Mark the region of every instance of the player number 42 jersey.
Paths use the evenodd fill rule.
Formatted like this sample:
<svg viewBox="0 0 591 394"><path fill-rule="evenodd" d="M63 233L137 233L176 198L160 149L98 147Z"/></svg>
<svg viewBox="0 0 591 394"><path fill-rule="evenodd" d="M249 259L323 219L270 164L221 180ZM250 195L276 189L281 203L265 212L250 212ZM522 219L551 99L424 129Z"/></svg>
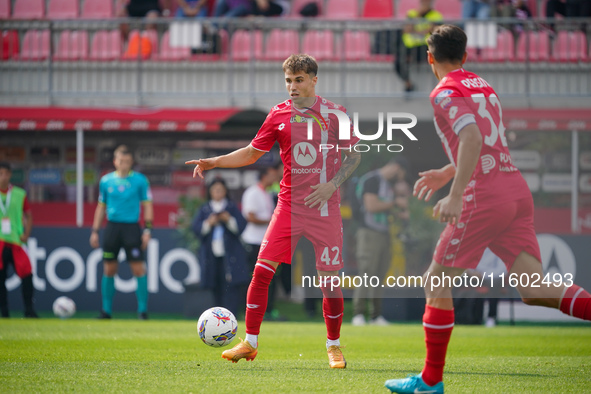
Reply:
<svg viewBox="0 0 591 394"><path fill-rule="evenodd" d="M476 124L482 135L483 141L479 161L463 197L469 196L477 204L495 204L527 197L531 195L528 187L517 168L513 165L507 145L501 103L495 91L484 79L473 73L458 68L445 76L432 92L430 98L434 111L435 129L441 140L444 149L451 163L456 167L459 145L459 132L469 124Z"/></svg>
<svg viewBox="0 0 591 394"><path fill-rule="evenodd" d="M356 144L360 140L351 133L349 139L339 139L339 122L336 115L328 114L327 110L336 110L346 113L346 108L316 95L316 100L310 107L301 109L294 106L291 99L279 104L272 109L251 144L255 149L268 152L277 141L279 145L281 158L284 165L284 172L279 197L278 208L291 210L292 214L315 216L340 216L340 195L338 189L332 196L322 210L318 211L317 207L309 208L304 205L304 198L314 191L311 186L329 182L341 168L341 161L342 149L348 149ZM308 128L308 120L312 123L311 137Z"/></svg>

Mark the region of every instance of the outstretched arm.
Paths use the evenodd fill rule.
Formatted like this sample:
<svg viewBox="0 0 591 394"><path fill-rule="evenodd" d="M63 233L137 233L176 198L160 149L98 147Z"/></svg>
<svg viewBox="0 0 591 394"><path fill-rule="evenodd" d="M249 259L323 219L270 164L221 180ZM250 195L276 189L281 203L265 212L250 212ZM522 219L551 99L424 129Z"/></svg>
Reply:
<svg viewBox="0 0 591 394"><path fill-rule="evenodd" d="M228 154L211 158L201 159L186 161L185 164L191 165L195 165L195 168L193 172L193 177L199 176L199 177L203 178L203 171L210 170L214 168L234 168L246 166L252 164L267 152L258 150L250 145L245 147L232 152Z"/></svg>
<svg viewBox="0 0 591 394"><path fill-rule="evenodd" d="M319 210L323 207L337 189L343 184L346 179L348 179L361 162L361 153L353 151L344 153L346 156L339 170L331 180L326 183L310 186L315 190L304 199L305 205L311 208L315 207L317 204Z"/></svg>

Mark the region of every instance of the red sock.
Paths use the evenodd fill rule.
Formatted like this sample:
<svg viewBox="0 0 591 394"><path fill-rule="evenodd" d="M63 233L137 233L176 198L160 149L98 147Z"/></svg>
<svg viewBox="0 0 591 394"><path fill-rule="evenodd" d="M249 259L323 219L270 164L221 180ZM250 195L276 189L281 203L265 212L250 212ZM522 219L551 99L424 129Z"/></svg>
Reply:
<svg viewBox="0 0 591 394"><path fill-rule="evenodd" d="M571 316L586 320L591 320L591 295L582 288L576 285L572 285L566 289L560 304L560 309L562 312Z"/></svg>
<svg viewBox="0 0 591 394"><path fill-rule="evenodd" d="M422 378L425 383L432 386L442 381L448 343L450 339L454 324L454 310L445 310L436 308L426 305L425 312L423 316L423 324L425 333L426 351L426 359L424 368L422 372Z"/></svg>
<svg viewBox="0 0 591 394"><path fill-rule="evenodd" d="M331 285L331 281L329 278L321 287L323 295L323 315L325 320L325 324L327 328L327 338L330 340L336 340L340 338L340 331L343 317L344 305L342 290L336 281L334 283L334 289Z"/></svg>
<svg viewBox="0 0 591 394"><path fill-rule="evenodd" d="M268 299L268 289L276 270L270 265L261 261L257 261L251 282L248 289L247 296L247 301L245 318L246 334L257 335L260 333L260 328L267 307Z"/></svg>

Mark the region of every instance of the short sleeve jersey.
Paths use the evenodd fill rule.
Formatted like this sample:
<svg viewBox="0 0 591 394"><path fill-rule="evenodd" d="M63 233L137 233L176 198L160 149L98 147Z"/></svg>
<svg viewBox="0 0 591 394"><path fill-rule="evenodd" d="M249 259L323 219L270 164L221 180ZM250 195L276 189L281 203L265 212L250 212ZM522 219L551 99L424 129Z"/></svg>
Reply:
<svg viewBox="0 0 591 394"><path fill-rule="evenodd" d="M149 182L146 176L137 172L131 171L127 177L122 178L116 172L112 172L103 176L100 181L99 188L99 203L106 204L106 209L107 219L112 222L123 223L137 223L139 220L141 202L152 200L151 192Z"/></svg>
<svg viewBox="0 0 591 394"><path fill-rule="evenodd" d="M447 74L432 91L430 98L434 111L435 129L441 140L444 149L451 163L456 167L459 145L459 132L469 124L476 124L481 132L483 140L479 161L464 193L464 197L474 201L477 206L484 204L492 205L531 196L528 186L518 170L512 163L505 136L505 127L503 123L501 103L493 88L482 78L461 68Z"/></svg>
<svg viewBox="0 0 591 394"><path fill-rule="evenodd" d="M340 195L338 189L319 212L317 207L309 208L304 205L304 198L314 191L311 186L330 181L341 167L341 157L342 151L352 149L359 140L353 133L349 123L349 138L339 139L339 120L335 114L329 114L328 110L338 110L346 115L346 108L321 97L317 95L314 104L305 109L299 109L292 105L292 101L288 100L275 106L270 112L256 136L251 142L251 146L258 150L269 151L277 140L279 145L281 158L284 165L284 172L279 195L278 208L290 210L293 214L313 216L340 216ZM312 138L308 138L308 119L311 119L312 129Z"/></svg>

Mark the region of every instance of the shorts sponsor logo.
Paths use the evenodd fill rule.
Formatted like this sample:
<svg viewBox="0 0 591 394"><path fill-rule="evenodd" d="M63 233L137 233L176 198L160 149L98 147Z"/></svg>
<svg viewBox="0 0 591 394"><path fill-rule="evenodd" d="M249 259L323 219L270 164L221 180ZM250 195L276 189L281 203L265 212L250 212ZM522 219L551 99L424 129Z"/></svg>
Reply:
<svg viewBox="0 0 591 394"><path fill-rule="evenodd" d="M463 223L458 223L457 226L457 228L461 228L460 229L465 227L465 224Z"/></svg>
<svg viewBox="0 0 591 394"><path fill-rule="evenodd" d="M444 257L448 260L452 259L455 255L453 254L449 254Z"/></svg>
<svg viewBox="0 0 591 394"><path fill-rule="evenodd" d="M466 198L467 201L469 202L473 200L473 195L467 195Z"/></svg>
<svg viewBox="0 0 591 394"><path fill-rule="evenodd" d="M316 161L317 154L316 150L312 144L305 142L297 143L293 149L293 155L295 160L298 165L305 167L309 166Z"/></svg>
<svg viewBox="0 0 591 394"><path fill-rule="evenodd" d="M459 244L460 240L458 239L452 239L451 242L452 245L456 245Z"/></svg>

